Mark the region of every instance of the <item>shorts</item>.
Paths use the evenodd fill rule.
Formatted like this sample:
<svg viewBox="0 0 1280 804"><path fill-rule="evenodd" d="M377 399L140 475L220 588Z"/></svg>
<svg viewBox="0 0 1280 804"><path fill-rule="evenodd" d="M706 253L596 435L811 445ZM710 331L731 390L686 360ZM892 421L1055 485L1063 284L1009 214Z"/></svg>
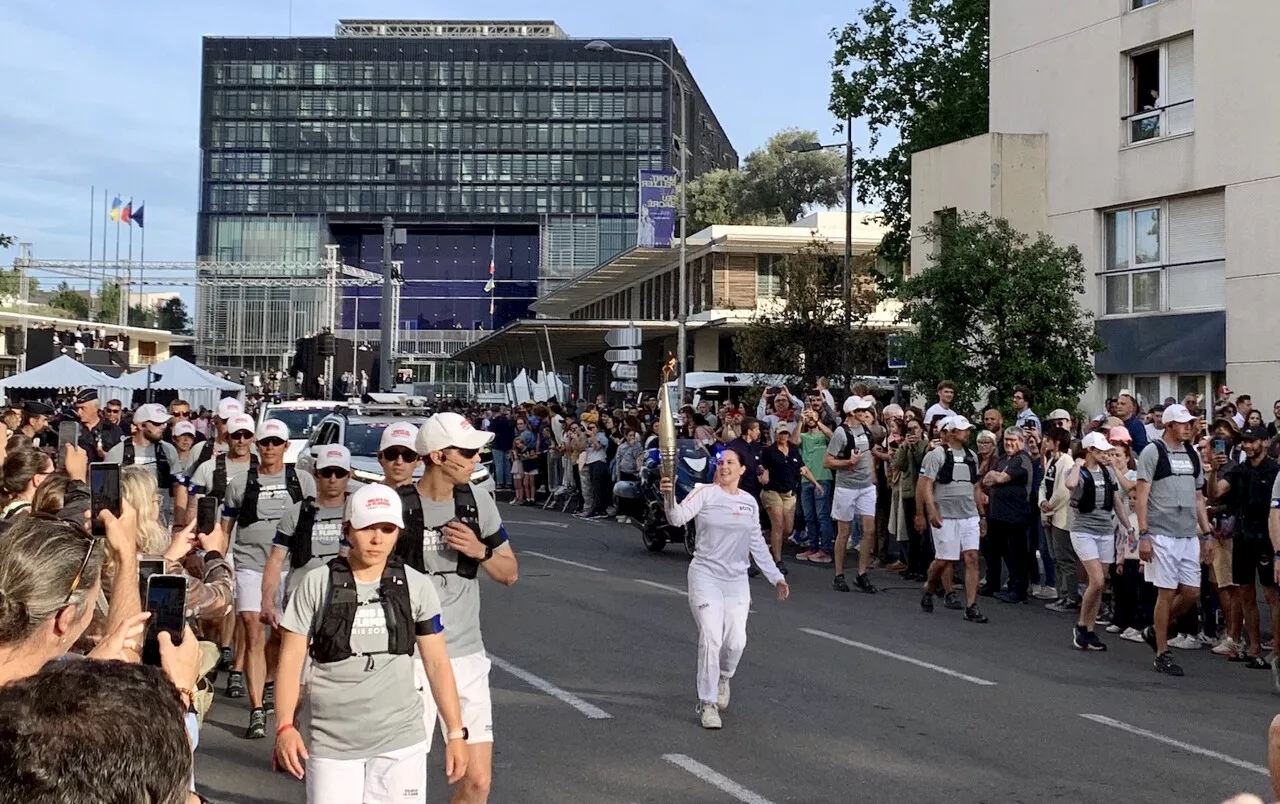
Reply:
<svg viewBox="0 0 1280 804"><path fill-rule="evenodd" d="M1260 584L1267 587L1276 586L1273 567L1274 550L1268 538L1264 537L1258 538L1233 538L1232 579L1236 584Z"/></svg>
<svg viewBox="0 0 1280 804"><path fill-rule="evenodd" d="M236 613L261 612L263 572L258 570L240 568L235 570L235 609ZM287 571L282 571L279 585L276 590L275 599L275 604L277 612L283 613L283 596L286 583Z"/></svg>
<svg viewBox="0 0 1280 804"><path fill-rule="evenodd" d="M404 748L391 751L375 757L350 759L323 758L311 757L305 763L306 800L311 804L348 804L355 802L382 804L421 804L426 801L427 758L428 743L423 742Z"/></svg>
<svg viewBox="0 0 1280 804"><path fill-rule="evenodd" d="M1116 538L1114 533L1102 534L1092 534L1072 531L1070 535L1071 543L1078 560L1084 561L1089 560L1099 561L1104 564L1114 564L1116 560Z"/></svg>
<svg viewBox="0 0 1280 804"><path fill-rule="evenodd" d="M936 560L957 561L963 552L978 551L980 541L980 519L976 516L963 519L943 519L941 528L931 528Z"/></svg>
<svg viewBox="0 0 1280 804"><path fill-rule="evenodd" d="M1197 538L1175 538L1157 534L1151 534L1154 553L1153 560L1146 565L1143 578L1159 589L1176 589L1181 586L1201 587L1200 543Z"/></svg>
<svg viewBox="0 0 1280 804"><path fill-rule="evenodd" d="M765 490L761 492L760 502L766 509L775 508L781 508L785 514L794 514L797 502L795 492L781 492Z"/></svg>
<svg viewBox="0 0 1280 804"><path fill-rule="evenodd" d="M463 724L468 730L467 744L490 743L494 742L492 706L489 679L491 663L486 654L483 651L450 659L460 702ZM426 727L428 752L433 742L433 721L438 721L439 730L447 738L447 728L439 716L431 692L421 658L415 656L415 677L424 708L424 723Z"/></svg>
<svg viewBox="0 0 1280 804"><path fill-rule="evenodd" d="M531 476L537 476L539 472L539 462L537 458L529 458L525 459L521 459L523 474Z"/></svg>
<svg viewBox="0 0 1280 804"><path fill-rule="evenodd" d="M1214 583L1219 587L1224 588L1234 587L1238 582L1234 580L1233 562L1234 546L1234 538L1225 538L1217 541L1213 555L1212 566Z"/></svg>
<svg viewBox="0 0 1280 804"><path fill-rule="evenodd" d="M874 517L876 513L876 506L877 492L874 486L858 489L842 488L838 487L834 489L832 501L831 516L834 521L841 522L850 522L859 517Z"/></svg>

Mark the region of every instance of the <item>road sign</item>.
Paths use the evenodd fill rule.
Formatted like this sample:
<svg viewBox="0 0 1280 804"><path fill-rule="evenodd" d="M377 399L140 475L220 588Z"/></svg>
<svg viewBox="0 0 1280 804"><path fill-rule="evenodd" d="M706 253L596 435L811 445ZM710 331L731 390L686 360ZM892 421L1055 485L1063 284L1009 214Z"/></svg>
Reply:
<svg viewBox="0 0 1280 804"><path fill-rule="evenodd" d="M636 365L627 363L618 363L611 365L612 375L615 379L624 380L636 380L638 377L638 369Z"/></svg>
<svg viewBox="0 0 1280 804"><path fill-rule="evenodd" d="M607 350L604 357L605 361L609 363L631 363L636 362L642 359L642 350L638 348L619 348Z"/></svg>
<svg viewBox="0 0 1280 804"><path fill-rule="evenodd" d="M639 392L638 383L634 381L613 381L610 385L611 391L629 393Z"/></svg>
<svg viewBox="0 0 1280 804"><path fill-rule="evenodd" d="M903 348L903 343L904 337L900 334L892 334L887 337L888 369L893 370L902 370L907 368L907 363Z"/></svg>
<svg viewBox="0 0 1280 804"><path fill-rule="evenodd" d="M610 330L606 334L606 345L613 349L626 348L636 348L641 346L642 338L642 329L635 327L627 327Z"/></svg>

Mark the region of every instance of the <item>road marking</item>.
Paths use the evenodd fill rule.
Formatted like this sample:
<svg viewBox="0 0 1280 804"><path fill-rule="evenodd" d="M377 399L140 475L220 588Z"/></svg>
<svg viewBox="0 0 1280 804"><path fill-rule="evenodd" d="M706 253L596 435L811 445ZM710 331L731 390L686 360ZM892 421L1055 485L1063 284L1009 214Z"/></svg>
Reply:
<svg viewBox="0 0 1280 804"><path fill-rule="evenodd" d="M827 632L802 626L801 631L809 634L900 661L937 672L980 686L996 686L997 682L984 679L955 671L945 667L883 649L875 646L841 637Z"/></svg>
<svg viewBox="0 0 1280 804"><path fill-rule="evenodd" d="M569 525L566 523L549 521L535 520L530 521L520 520L515 520L507 519L506 522L510 524L526 525L530 525L546 527L551 527L563 529L568 529Z"/></svg>
<svg viewBox="0 0 1280 804"><path fill-rule="evenodd" d="M744 804L773 804L769 800L745 788L709 767L683 754L664 754L663 759L685 770L696 777L726 793Z"/></svg>
<svg viewBox="0 0 1280 804"><path fill-rule="evenodd" d="M576 567L596 572L607 572L607 569L597 567L553 556L538 552L526 550L521 550L520 555L539 557L543 559Z"/></svg>
<svg viewBox="0 0 1280 804"><path fill-rule="evenodd" d="M687 597L687 591L681 588L660 583L644 579L633 579L635 582L658 589L670 592Z"/></svg>
<svg viewBox="0 0 1280 804"><path fill-rule="evenodd" d="M590 719L611 719L611 715L603 710L579 697L556 686L548 681L515 666L489 653L488 657L494 665L515 676L536 689L569 705Z"/></svg>
<svg viewBox="0 0 1280 804"><path fill-rule="evenodd" d="M1267 768L1209 749L1204 748L1125 723L1103 715L1081 713L1081 717L1094 722L1153 740L1190 753L1217 760L1241 769L1251 771L1265 776L1270 774Z"/></svg>

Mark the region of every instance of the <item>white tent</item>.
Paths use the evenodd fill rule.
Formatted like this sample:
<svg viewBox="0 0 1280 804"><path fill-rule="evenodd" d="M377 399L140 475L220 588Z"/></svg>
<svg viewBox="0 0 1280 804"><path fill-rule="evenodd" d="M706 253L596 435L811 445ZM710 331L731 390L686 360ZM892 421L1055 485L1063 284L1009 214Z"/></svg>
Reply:
<svg viewBox="0 0 1280 804"><path fill-rule="evenodd" d="M96 388L102 399L121 398L127 405L132 393L125 388L124 378L114 379L87 366L67 355L61 355L54 360L13 376L0 380L0 389L6 392L16 389Z"/></svg>
<svg viewBox="0 0 1280 804"><path fill-rule="evenodd" d="M195 409L204 408L212 410L227 392L238 392L234 395L243 403L245 390L242 384L220 378L176 356L150 366L151 378L150 387L154 390L175 391ZM116 382L120 385L135 390L145 390L148 386L148 370L144 369L122 377Z"/></svg>

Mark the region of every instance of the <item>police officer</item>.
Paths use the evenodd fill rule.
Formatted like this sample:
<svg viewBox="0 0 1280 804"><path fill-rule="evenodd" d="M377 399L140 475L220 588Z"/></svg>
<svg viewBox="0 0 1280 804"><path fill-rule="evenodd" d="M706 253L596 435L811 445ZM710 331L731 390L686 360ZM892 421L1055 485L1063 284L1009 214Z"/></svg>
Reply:
<svg viewBox="0 0 1280 804"><path fill-rule="evenodd" d="M96 389L86 387L75 397L74 406L81 425L79 441L79 446L86 451L91 460L102 460L108 451L123 439L123 432L118 424L113 424L101 415L99 396Z"/></svg>
<svg viewBox="0 0 1280 804"><path fill-rule="evenodd" d="M185 525L187 489L180 481L180 461L176 448L171 444L162 440L170 416L162 404L143 404L134 415L136 433L107 451L104 461L125 466L135 465L152 467L156 477L160 497L162 522L168 523L176 517L176 524Z"/></svg>
<svg viewBox="0 0 1280 804"><path fill-rule="evenodd" d="M37 447L46 446L47 434L49 419L54 413L54 408L44 403L36 401L28 401L23 403L23 422L19 429L20 433L30 438Z"/></svg>

